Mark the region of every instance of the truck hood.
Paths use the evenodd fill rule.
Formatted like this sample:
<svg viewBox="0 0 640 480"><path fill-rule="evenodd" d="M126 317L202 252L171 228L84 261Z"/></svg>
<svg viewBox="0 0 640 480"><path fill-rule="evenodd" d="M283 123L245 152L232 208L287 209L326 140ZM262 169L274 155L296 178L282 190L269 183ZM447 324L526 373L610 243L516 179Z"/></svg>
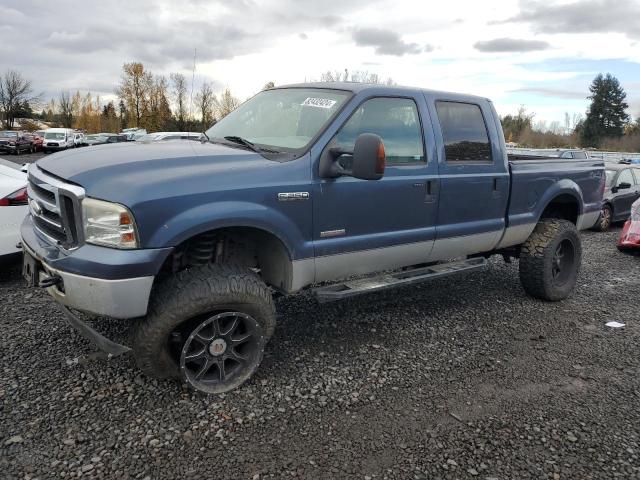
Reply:
<svg viewBox="0 0 640 480"><path fill-rule="evenodd" d="M130 206L156 198L242 187L255 178L254 174L279 164L248 150L223 145L190 141L142 143L121 143L110 145L100 145L56 153L37 161L38 167L51 174L84 187L88 196L117 202Z"/></svg>

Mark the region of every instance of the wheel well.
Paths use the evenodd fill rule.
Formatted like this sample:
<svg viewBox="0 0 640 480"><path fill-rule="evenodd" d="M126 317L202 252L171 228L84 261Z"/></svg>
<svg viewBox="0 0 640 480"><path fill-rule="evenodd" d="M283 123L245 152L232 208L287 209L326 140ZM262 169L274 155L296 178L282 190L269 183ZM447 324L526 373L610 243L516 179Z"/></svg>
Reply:
<svg viewBox="0 0 640 480"><path fill-rule="evenodd" d="M229 227L203 232L184 241L175 248L162 267L161 274L169 275L192 266L204 265L210 263L241 265L256 271L267 284L279 290L288 291L291 285L292 275L292 263L288 250L282 241L271 233L254 227Z"/></svg>
<svg viewBox="0 0 640 480"><path fill-rule="evenodd" d="M568 220L575 224L577 224L579 213L579 204L576 198L569 194L563 194L554 198L546 207L541 216L541 218L555 218Z"/></svg>

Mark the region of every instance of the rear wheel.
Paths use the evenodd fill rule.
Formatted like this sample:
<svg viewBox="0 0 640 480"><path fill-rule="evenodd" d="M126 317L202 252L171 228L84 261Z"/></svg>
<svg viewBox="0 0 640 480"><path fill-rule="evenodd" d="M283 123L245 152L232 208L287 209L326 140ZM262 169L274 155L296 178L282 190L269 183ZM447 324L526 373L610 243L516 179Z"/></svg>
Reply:
<svg viewBox="0 0 640 480"><path fill-rule="evenodd" d="M530 236L521 247L519 266L520 280L525 291L530 295L544 300L555 301L561 300L569 296L575 286L580 265L582 253L580 237L574 224L566 220L556 219L543 219L538 224Z"/></svg>
<svg viewBox="0 0 640 480"><path fill-rule="evenodd" d="M610 205L603 205L600 215L596 223L592 229L603 232L608 230L610 228L612 221L612 211Z"/></svg>
<svg viewBox="0 0 640 480"><path fill-rule="evenodd" d="M253 375L261 361L265 344L273 333L275 326L275 309L270 290L257 275L244 267L225 265L208 265L189 269L177 274L157 287L150 302L149 315L137 324L133 333L133 348L136 361L141 370L147 375L164 378L179 377L194 389L207 393L222 393L238 387Z"/></svg>

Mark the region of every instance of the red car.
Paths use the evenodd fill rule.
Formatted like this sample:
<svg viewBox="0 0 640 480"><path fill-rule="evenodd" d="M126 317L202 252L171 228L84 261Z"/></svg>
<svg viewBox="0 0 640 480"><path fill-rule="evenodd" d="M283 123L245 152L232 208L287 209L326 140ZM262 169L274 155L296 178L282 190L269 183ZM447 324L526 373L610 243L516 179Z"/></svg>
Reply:
<svg viewBox="0 0 640 480"><path fill-rule="evenodd" d="M41 150L42 150L42 146L44 138L37 133L32 133L31 135L33 140L34 146L34 151Z"/></svg>
<svg viewBox="0 0 640 480"><path fill-rule="evenodd" d="M618 250L626 252L633 252L640 253L640 198L632 204L630 218L624 225L618 244Z"/></svg>

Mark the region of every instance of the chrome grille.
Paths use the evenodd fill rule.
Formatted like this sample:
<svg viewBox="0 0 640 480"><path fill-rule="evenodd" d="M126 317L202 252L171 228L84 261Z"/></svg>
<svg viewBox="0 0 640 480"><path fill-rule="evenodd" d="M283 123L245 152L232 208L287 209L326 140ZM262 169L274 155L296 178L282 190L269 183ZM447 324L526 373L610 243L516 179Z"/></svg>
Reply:
<svg viewBox="0 0 640 480"><path fill-rule="evenodd" d="M51 240L66 249L76 248L82 240L81 215L81 201L85 194L84 189L76 185L70 184L48 174L33 164L29 169L28 193L29 199L29 209L36 229Z"/></svg>

